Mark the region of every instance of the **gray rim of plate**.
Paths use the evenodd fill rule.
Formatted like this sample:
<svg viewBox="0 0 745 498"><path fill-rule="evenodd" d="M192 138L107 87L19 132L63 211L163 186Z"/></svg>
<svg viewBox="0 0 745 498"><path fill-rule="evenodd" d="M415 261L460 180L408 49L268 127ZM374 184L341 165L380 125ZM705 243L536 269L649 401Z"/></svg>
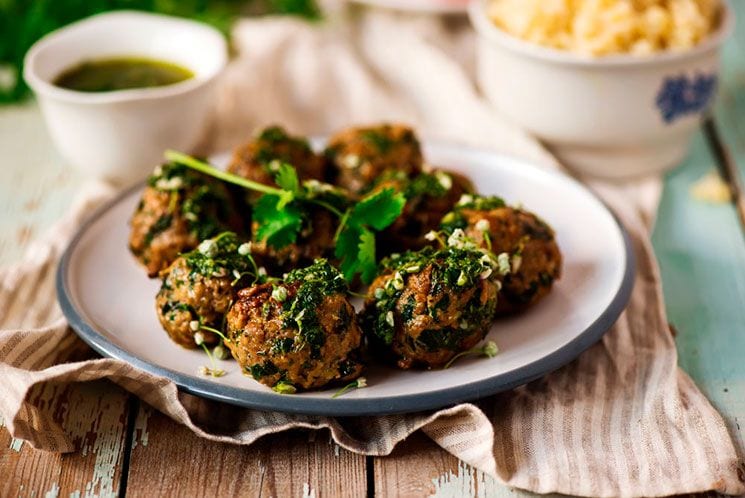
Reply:
<svg viewBox="0 0 745 498"><path fill-rule="evenodd" d="M540 378L571 362L601 338L614 324L628 303L634 283L636 262L628 232L612 210L590 190L583 186L611 215L619 228L624 242L626 265L620 287L608 306L593 323L571 341L543 358L503 374L459 386L418 394L391 397L387 399L341 398L307 398L270 392L251 392L182 374L151 363L115 345L88 323L73 303L67 280L70 259L84 233L105 212L135 191L144 187L142 182L127 189L99 208L80 227L62 255L57 271L56 286L59 304L69 324L81 339L103 356L123 360L143 371L164 377L172 381L184 392L206 398L254 409L308 415L353 416L378 415L413 412L436 409L478 399L512 389ZM547 174L564 177L561 173L542 170ZM578 183L571 176L562 179ZM528 166L528 161L514 159ZM494 153L496 157L508 157Z"/></svg>

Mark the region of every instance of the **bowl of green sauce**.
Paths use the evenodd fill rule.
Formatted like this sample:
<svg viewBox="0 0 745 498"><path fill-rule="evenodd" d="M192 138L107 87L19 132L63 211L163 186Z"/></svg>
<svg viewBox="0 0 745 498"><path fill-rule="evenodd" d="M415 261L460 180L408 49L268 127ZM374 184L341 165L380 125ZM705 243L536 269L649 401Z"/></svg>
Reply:
<svg viewBox="0 0 745 498"><path fill-rule="evenodd" d="M65 27L42 38L26 53L24 77L36 96L53 139L63 157L72 165L90 175L125 185L144 178L162 159L163 151L169 148L192 150L204 131L207 117L214 102L214 89L217 78L227 62L227 45L223 36L212 28L194 21L133 11L116 11L91 17Z"/></svg>
<svg viewBox="0 0 745 498"><path fill-rule="evenodd" d="M140 88L152 88L176 84L194 77L194 73L186 67L172 62L142 57L125 57L119 56L85 61L70 68L61 73L53 82L56 86L79 92L107 92Z"/></svg>

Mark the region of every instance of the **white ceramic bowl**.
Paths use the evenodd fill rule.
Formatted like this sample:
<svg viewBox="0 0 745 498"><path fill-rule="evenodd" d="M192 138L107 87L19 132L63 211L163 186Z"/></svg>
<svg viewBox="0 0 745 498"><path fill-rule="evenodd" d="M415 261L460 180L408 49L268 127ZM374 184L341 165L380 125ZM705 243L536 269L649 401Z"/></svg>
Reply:
<svg viewBox="0 0 745 498"><path fill-rule="evenodd" d="M142 179L161 159L166 148L188 150L196 145L212 103L212 91L216 77L227 63L227 47L223 36L211 27L195 22L159 15L130 11L119 11L94 16L70 25L47 35L32 46L25 58L24 78L36 95L53 139L64 158L86 173L122 184ZM83 61L113 56L140 56L177 63L191 70L196 76L183 82L167 86L96 93L77 92L55 86L51 83L63 71Z"/></svg>
<svg viewBox="0 0 745 498"><path fill-rule="evenodd" d="M689 51L663 53L646 56L621 55L592 58L531 44L510 35L497 28L486 15L485 6L487 0L473 0L469 7L469 17L478 34L477 49L477 79L483 93L498 111L544 141L566 165L582 173L609 178L621 178L662 171L678 164L686 155L692 135L711 105L715 94L719 72L720 46L733 30L734 18L731 7L724 1L720 27L704 41Z"/></svg>

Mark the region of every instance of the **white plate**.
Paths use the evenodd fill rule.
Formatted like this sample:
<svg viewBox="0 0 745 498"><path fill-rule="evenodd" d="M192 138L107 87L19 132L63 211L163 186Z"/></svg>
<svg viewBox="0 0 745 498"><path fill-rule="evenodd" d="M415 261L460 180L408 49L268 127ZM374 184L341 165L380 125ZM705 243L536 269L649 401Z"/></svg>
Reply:
<svg viewBox="0 0 745 498"><path fill-rule="evenodd" d="M463 13L467 12L468 0L352 0L358 3L379 7L403 11L429 13L452 14Z"/></svg>
<svg viewBox="0 0 745 498"><path fill-rule="evenodd" d="M564 260L563 275L550 295L525 314L497 321L487 336L498 343L501 352L494 358L463 358L446 371L405 371L374 364L365 371L369 386L331 400L335 389L283 396L241 374L238 365L232 360L219 362L228 375L216 379L199 376L198 368L208 363L203 351L184 349L171 342L156 318L154 300L160 282L148 279L127 249L128 221L139 200L142 186L130 190L96 213L71 242L59 265L57 286L60 303L70 323L81 337L103 355L126 360L139 368L171 379L187 392L244 406L279 411L333 415L367 415L432 409L510 389L540 377L573 360L579 353L597 341L618 317L628 300L633 282L634 264L627 234L603 204L580 184L561 174L542 170L524 162L484 151L454 145L427 143L424 148L428 162L469 175L481 194L498 194L510 202L520 202L528 209L536 212L555 228Z"/></svg>

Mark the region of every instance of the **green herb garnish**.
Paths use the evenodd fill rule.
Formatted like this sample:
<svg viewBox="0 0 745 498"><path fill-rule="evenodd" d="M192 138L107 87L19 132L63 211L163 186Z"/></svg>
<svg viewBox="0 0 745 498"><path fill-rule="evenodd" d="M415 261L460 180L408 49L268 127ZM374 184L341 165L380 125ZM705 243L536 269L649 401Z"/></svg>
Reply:
<svg viewBox="0 0 745 498"><path fill-rule="evenodd" d="M341 261L341 269L348 281L359 272L364 283L370 283L375 276L377 271L375 236L373 230L379 231L384 229L396 220L401 213L406 202L405 198L402 193L397 193L391 188L386 188L366 196L345 214L337 232L335 254Z"/></svg>
<svg viewBox="0 0 745 498"><path fill-rule="evenodd" d="M282 315L284 327L297 330L297 339L292 346L297 350L301 349L307 345L310 349L312 359L320 357L320 352L326 341L326 337L318 310L325 297L335 294L345 294L348 290L348 285L341 273L324 259L315 260L313 265L291 271L285 280L286 285L296 287L294 294L282 302Z"/></svg>
<svg viewBox="0 0 745 498"><path fill-rule="evenodd" d="M497 344L493 341L488 341L484 346L478 347L473 348L466 351L461 352L457 354L450 360L444 365L443 369L447 369L458 359L464 356L471 355L482 355L491 358L495 356L498 352L498 348Z"/></svg>
<svg viewBox="0 0 745 498"><path fill-rule="evenodd" d="M463 212L464 209L480 211L489 211L495 209L506 207L506 204L502 198L495 196L482 196L471 194L463 194L452 211L446 214L441 221L441 228L445 233L450 234L457 229L464 229L468 226L468 222ZM488 232L488 229L483 232Z"/></svg>
<svg viewBox="0 0 745 498"><path fill-rule="evenodd" d="M200 332L196 332L194 336L195 343L203 349L207 355L210 361L211 367L203 366L199 367L199 373L206 376L211 376L217 378L226 375L225 371L218 368L215 362L215 357L211 353L204 341L204 335Z"/></svg>
<svg viewBox="0 0 745 498"><path fill-rule="evenodd" d="M363 388L367 386L366 377L359 377L359 378L346 385L336 392L331 398L336 398L341 396L346 393L354 389Z"/></svg>
<svg viewBox="0 0 745 498"><path fill-rule="evenodd" d="M431 268L431 295L443 295L435 302L427 302L424 312L435 318L450 306L451 295L473 287L480 281L510 271L500 268L499 260L505 257L504 253L497 256L485 249L477 247L459 228L445 241L441 233L433 232L432 240L441 240L441 249L427 247L421 250L392 255L381 262L381 270L390 277L373 292L374 306L362 316L367 329L386 345L392 344L396 328L396 320L403 320L405 324L414 317L414 312L417 302L410 297L405 303L399 303L406 287L406 281L411 275L420 273L427 268ZM494 311L493 306L484 306L480 301L480 297L477 292L464 308L464 316L468 316L468 321L461 322L456 330L427 329L416 339L431 351L443 348L453 349L462 336L480 327L483 319Z"/></svg>
<svg viewBox="0 0 745 498"><path fill-rule="evenodd" d="M277 162L270 164L279 188L269 186L228 173L187 155L168 150L165 155L169 160L233 184L265 194L257 201L253 215L259 227L256 234L258 239L277 249L296 242L303 222L303 213L307 212L309 206L320 206L340 218L340 224L335 237L336 245L335 254L341 261L341 268L346 280L351 281L356 274L360 274L363 282L368 283L374 278L377 267L374 232L385 229L400 215L406 202L405 195L388 188L368 195L352 207L342 210L319 194L328 191L339 191L332 186L312 181L300 183L295 168L288 164Z"/></svg>
<svg viewBox="0 0 745 498"><path fill-rule="evenodd" d="M229 276L237 280L249 274L258 280L259 274L257 266L247 247L251 247L249 243L243 243L234 232L223 232L216 237L203 240L197 248L183 255L190 272L190 277L197 274L208 277Z"/></svg>
<svg viewBox="0 0 745 498"><path fill-rule="evenodd" d="M285 381L280 381L271 388L275 391L280 394L294 394L298 391L295 386Z"/></svg>

